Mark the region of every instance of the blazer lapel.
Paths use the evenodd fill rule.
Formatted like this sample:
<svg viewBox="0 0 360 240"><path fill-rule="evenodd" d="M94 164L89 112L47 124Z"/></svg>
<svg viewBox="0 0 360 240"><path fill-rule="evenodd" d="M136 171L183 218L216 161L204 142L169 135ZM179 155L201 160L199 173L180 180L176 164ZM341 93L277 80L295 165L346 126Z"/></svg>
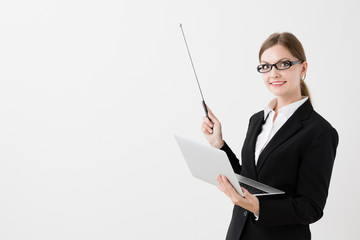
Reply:
<svg viewBox="0 0 360 240"><path fill-rule="evenodd" d="M302 120L309 116L309 114L313 109L311 104L308 99L303 105L298 108L295 112L278 131L273 137L263 150L260 155L256 166L257 174L260 172L269 154L273 151L284 142L292 136L302 128Z"/></svg>
<svg viewBox="0 0 360 240"><path fill-rule="evenodd" d="M262 130L262 126L264 123L264 116L263 112L260 113L256 115L255 114L253 121L251 121L251 124L249 130L248 129L249 136L247 136L247 140L243 147L245 147L243 153L246 154L243 158L244 161L242 162L243 166L244 171L246 172L242 172L242 175L257 180L257 176L255 162L255 147L257 139L257 137L261 131Z"/></svg>

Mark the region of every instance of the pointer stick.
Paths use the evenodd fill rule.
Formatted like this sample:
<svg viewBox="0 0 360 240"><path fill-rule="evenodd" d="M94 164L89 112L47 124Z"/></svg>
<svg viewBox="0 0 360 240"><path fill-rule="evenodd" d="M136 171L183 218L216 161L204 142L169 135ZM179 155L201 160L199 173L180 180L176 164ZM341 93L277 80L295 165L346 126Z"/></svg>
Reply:
<svg viewBox="0 0 360 240"><path fill-rule="evenodd" d="M205 102L200 86L196 72L194 66L192 59L187 43L184 32L182 26L182 24L180 24L180 26L182 33L186 46L188 53L192 66L196 79L198 85L198 89L199 88L202 99L202 104L207 118L211 121L211 120L208 115L208 112Z"/></svg>

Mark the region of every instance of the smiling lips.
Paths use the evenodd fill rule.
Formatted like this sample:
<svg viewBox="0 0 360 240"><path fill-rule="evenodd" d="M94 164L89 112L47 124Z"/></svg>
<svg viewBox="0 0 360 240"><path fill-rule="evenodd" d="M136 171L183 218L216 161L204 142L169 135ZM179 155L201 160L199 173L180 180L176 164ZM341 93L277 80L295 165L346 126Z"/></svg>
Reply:
<svg viewBox="0 0 360 240"><path fill-rule="evenodd" d="M286 81L274 81L276 82L271 82L270 85L272 85L274 87L280 87L286 83Z"/></svg>

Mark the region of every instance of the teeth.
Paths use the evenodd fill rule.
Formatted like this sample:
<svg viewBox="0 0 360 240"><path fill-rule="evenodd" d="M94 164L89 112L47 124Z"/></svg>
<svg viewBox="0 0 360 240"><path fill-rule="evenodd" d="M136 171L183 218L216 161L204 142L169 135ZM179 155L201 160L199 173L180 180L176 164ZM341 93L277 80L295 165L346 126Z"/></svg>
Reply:
<svg viewBox="0 0 360 240"><path fill-rule="evenodd" d="M276 85L280 85L286 82L275 82L277 83L272 83L270 84Z"/></svg>

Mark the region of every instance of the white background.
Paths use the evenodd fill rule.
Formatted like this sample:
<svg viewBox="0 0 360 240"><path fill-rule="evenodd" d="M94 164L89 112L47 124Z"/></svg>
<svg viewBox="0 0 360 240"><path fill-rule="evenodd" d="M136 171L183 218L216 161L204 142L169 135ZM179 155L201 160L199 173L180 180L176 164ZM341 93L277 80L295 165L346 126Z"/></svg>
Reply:
<svg viewBox="0 0 360 240"><path fill-rule="evenodd" d="M180 21L183 25L207 103L222 122L225 139L238 156L244 139L249 117L264 107L272 99L256 70L261 43L273 32L289 31L295 34L303 44L308 58L309 68L306 80L312 94L315 109L339 131L340 139L328 199L323 218L311 226L313 239L357 239L359 207L359 92L360 14L358 1L272 1L268 0L248 1L124 1L38 0L30 1L0 0L0 239L224 239L231 216L232 203L217 189L192 177L173 137L173 132L206 144L200 129L203 113L201 101L179 26Z"/></svg>

